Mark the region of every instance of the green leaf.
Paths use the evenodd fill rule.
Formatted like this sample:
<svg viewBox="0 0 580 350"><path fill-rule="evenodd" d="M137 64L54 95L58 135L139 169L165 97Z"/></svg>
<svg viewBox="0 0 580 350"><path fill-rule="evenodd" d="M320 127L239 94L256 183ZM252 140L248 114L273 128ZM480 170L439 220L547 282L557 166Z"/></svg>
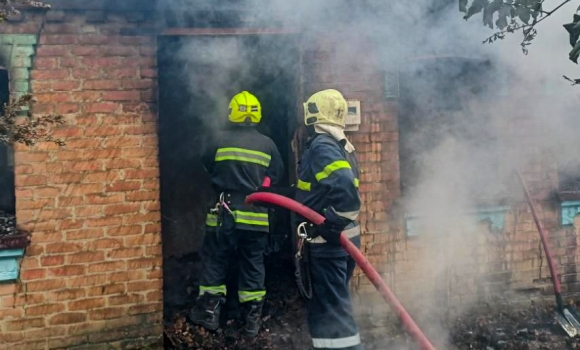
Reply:
<svg viewBox="0 0 580 350"><path fill-rule="evenodd" d="M508 19L511 15L512 6L505 4L503 4L501 8L499 10L498 16L498 20L496 21L496 25L500 30L504 30L508 25Z"/></svg>
<svg viewBox="0 0 580 350"><path fill-rule="evenodd" d="M465 13L466 13L467 9L467 6L468 0L460 0L458 1L459 5L459 11Z"/></svg>
<svg viewBox="0 0 580 350"><path fill-rule="evenodd" d="M570 52L569 56L570 60L577 64L578 64L578 58L580 55L580 41L578 41L574 46L573 50Z"/></svg>
<svg viewBox="0 0 580 350"><path fill-rule="evenodd" d="M488 4L488 0L474 0L472 4L467 11L466 16L465 14L464 19L468 19L474 15L482 11L487 4Z"/></svg>
<svg viewBox="0 0 580 350"><path fill-rule="evenodd" d="M521 21L525 23L525 24L529 24L530 16L531 14L529 9L524 7L518 7L516 10L516 12Z"/></svg>
<svg viewBox="0 0 580 350"><path fill-rule="evenodd" d="M570 45L574 48L580 36L580 15L575 14L573 17L573 21L572 23L568 23L563 25L570 35Z"/></svg>

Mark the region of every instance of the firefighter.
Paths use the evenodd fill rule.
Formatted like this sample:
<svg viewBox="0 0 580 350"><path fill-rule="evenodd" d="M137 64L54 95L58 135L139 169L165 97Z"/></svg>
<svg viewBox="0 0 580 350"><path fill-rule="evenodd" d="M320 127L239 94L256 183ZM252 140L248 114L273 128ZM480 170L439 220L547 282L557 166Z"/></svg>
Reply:
<svg viewBox="0 0 580 350"><path fill-rule="evenodd" d="M356 246L360 248L360 228L357 221L361 203L358 190L359 170L354 146L349 142L344 133L345 121L348 109L347 102L338 90L328 89L313 94L304 105L304 120L309 136L298 167L298 178L296 200L317 212L325 217L324 224L318 227L308 224L307 229L309 238L307 246L312 286L312 297L307 300L308 323L313 343L314 349L335 349L362 350L358 327L353 316L353 310L349 290L349 282L355 267L355 262L341 246L339 240L342 231ZM307 222L302 218L298 218L299 222Z"/></svg>
<svg viewBox="0 0 580 350"><path fill-rule="evenodd" d="M244 332L250 336L255 336L260 329L262 308L266 292L264 283L265 277L264 254L267 247L269 227L268 209L244 204L245 197L259 188L267 176L273 185L281 178L284 168L280 155L273 141L266 136L259 133L255 128L262 118L260 101L248 91L242 91L231 99L229 107L229 117L228 128L214 137L214 144L203 157L203 163L206 170L211 176L212 186L217 194L215 207L209 210L206 220L206 233L201 250L203 267L198 298L190 315L192 322L209 330L219 329L220 309L226 300L226 272L230 255L236 249L239 257L238 296L245 317Z"/></svg>

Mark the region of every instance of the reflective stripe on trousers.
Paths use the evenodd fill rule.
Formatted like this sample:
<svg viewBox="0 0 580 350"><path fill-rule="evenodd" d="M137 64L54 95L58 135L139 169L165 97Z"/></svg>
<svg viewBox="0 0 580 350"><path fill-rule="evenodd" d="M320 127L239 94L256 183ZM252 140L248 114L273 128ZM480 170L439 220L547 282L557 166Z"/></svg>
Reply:
<svg viewBox="0 0 580 350"><path fill-rule="evenodd" d="M341 349L355 346L360 344L361 342L359 333L355 334L357 335L341 338L328 339L322 338L312 338L313 346L318 349Z"/></svg>
<svg viewBox="0 0 580 350"><path fill-rule="evenodd" d="M351 239L359 235L360 235L360 227L358 224L357 226L347 229L343 231L343 234L345 234L347 238ZM326 240L321 236L319 236L309 241L309 243L314 244L319 244L326 243Z"/></svg>
<svg viewBox="0 0 580 350"><path fill-rule="evenodd" d="M238 291L239 302L241 303L253 301L258 301L262 300L265 296L267 291L263 290L258 290L260 291Z"/></svg>

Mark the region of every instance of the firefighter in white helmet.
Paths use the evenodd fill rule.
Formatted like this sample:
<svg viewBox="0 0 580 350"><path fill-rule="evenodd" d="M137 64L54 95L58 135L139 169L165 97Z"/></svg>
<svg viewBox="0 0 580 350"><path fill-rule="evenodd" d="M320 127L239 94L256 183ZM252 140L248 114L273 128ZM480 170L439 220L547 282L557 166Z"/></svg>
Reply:
<svg viewBox="0 0 580 350"><path fill-rule="evenodd" d="M324 224L318 227L308 224L308 235L311 239L306 247L311 271L312 297L307 300L308 322L314 349L325 349L362 350L357 324L354 320L351 299L349 293L349 282L356 263L341 246L339 240L342 231L356 246L360 247L360 228L357 222L361 202L358 190L359 176L359 168L354 146L350 143L344 133L345 119L348 112L347 102L338 90L329 89L313 94L304 104L304 121L310 137L304 149L298 168L298 178L296 200L314 210L325 217ZM298 218L298 223L306 222L305 218Z"/></svg>
<svg viewBox="0 0 580 350"><path fill-rule="evenodd" d="M219 328L220 312L221 306L225 303L227 262L234 249L237 249L239 260L238 297L245 314L245 333L250 336L256 335L260 329L262 308L266 292L264 283L265 278L264 255L268 243L269 221L267 209L251 205L244 204L245 197L259 188L267 176L273 185L281 178L284 169L281 157L273 141L260 133L254 128L262 119L260 102L255 96L245 90L232 97L229 108L229 129L218 134L209 150L203 158L204 166L211 176L213 188L217 194L216 205L209 210L206 221L206 232L201 251L203 266L197 303L190 315L193 322L210 330Z"/></svg>

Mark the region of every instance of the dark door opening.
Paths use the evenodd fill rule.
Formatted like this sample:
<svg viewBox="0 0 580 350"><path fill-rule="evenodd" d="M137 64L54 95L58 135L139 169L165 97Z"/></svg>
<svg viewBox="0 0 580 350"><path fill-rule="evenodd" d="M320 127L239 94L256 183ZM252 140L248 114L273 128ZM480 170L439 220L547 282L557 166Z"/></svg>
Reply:
<svg viewBox="0 0 580 350"><path fill-rule="evenodd" d="M158 43L159 91L159 126L162 228L164 263L164 288L166 313L190 305L194 298L199 262L197 252L201 246L204 234L207 209L214 204L210 180L201 163L204 146L214 131L224 126L227 121L229 101L234 94L243 90L248 90L260 99L263 110L263 118L257 130L273 139L282 156L286 169L286 175L279 185L286 186L294 181L294 159L291 148L291 142L296 126L296 106L298 86L299 58L295 37L288 35L233 35L229 36L170 36L160 37ZM289 212L275 211L270 216L271 238L271 250L289 252L291 225Z"/></svg>

